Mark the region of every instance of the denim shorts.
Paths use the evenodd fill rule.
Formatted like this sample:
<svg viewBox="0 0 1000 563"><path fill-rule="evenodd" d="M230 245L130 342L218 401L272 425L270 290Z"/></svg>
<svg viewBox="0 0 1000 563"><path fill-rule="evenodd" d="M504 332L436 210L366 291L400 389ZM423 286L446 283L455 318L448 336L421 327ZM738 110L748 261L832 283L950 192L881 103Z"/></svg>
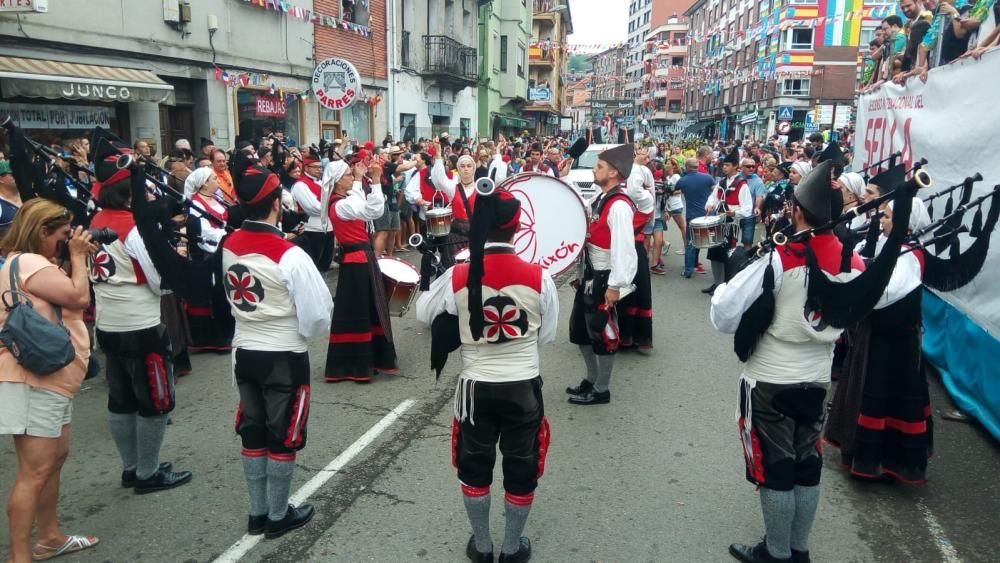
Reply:
<svg viewBox="0 0 1000 563"><path fill-rule="evenodd" d="M741 218L739 222L741 230L741 242L744 244L752 244L754 239L755 219L754 217L750 217L746 218Z"/></svg>
<svg viewBox="0 0 1000 563"><path fill-rule="evenodd" d="M654 215L647 222L644 228L644 235L650 235L656 232L663 232L665 229L665 224L662 217Z"/></svg>

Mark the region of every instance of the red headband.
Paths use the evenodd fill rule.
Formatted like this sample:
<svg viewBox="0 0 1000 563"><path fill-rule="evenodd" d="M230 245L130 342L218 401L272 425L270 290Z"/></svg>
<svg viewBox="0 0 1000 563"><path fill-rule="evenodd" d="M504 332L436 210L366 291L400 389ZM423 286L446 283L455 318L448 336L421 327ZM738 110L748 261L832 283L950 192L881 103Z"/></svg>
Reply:
<svg viewBox="0 0 1000 563"><path fill-rule="evenodd" d="M263 200L281 186L279 177L272 173L267 176L263 185L254 197L250 201L246 202L249 205L253 205Z"/></svg>

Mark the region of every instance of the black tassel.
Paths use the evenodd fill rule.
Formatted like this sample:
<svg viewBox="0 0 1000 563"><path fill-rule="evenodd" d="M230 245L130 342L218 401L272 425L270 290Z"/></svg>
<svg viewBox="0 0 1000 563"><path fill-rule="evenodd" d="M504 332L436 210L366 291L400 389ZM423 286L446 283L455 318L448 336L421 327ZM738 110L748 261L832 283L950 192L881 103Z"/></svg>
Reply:
<svg viewBox="0 0 1000 563"><path fill-rule="evenodd" d="M867 259L872 259L875 255L876 247L879 235L880 235L881 227L878 214L872 217L866 237L865 242L865 246L862 252L862 256Z"/></svg>
<svg viewBox="0 0 1000 563"><path fill-rule="evenodd" d="M975 238L982 236L983 232L983 219L982 206L980 206L975 213L970 231L970 235Z"/></svg>
<svg viewBox="0 0 1000 563"><path fill-rule="evenodd" d="M957 245L956 239L949 259L940 258L930 253L924 253L925 267L923 281L926 286L941 291L952 291L968 284L977 276L985 262L990 243L991 235L1000 217L1000 206L993 204L987 214L980 236L975 238L970 246L955 259L954 250Z"/></svg>
<svg viewBox="0 0 1000 563"><path fill-rule="evenodd" d="M946 203L945 212L945 216L951 215L953 213L954 205L953 196L949 194L949 197Z"/></svg>
<svg viewBox="0 0 1000 563"><path fill-rule="evenodd" d="M428 291L432 277L434 273L433 258L433 254L429 252L423 252L422 255L420 267L420 291Z"/></svg>
<svg viewBox="0 0 1000 563"><path fill-rule="evenodd" d="M933 221L934 217L934 202L932 199L931 202L928 207L928 212L929 216Z"/></svg>
<svg viewBox="0 0 1000 563"><path fill-rule="evenodd" d="M957 234L950 244L949 252L949 256L950 260L956 261L960 258L961 254L961 246L960 241Z"/></svg>
<svg viewBox="0 0 1000 563"><path fill-rule="evenodd" d="M742 316L734 338L734 349L740 361L746 362L753 352L757 343L772 323L775 309L775 299L774 295L775 279L773 266L769 257L762 258L769 261L764 273L762 285L762 293Z"/></svg>
<svg viewBox="0 0 1000 563"><path fill-rule="evenodd" d="M840 273L847 273L851 271L851 266L853 255L853 249L850 244L842 243L842 248L840 268Z"/></svg>

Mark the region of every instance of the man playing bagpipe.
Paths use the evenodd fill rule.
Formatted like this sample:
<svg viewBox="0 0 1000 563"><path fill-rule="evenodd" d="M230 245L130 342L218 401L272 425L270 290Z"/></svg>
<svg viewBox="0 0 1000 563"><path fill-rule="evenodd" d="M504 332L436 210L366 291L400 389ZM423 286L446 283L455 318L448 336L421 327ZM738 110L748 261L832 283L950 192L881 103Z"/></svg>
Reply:
<svg viewBox="0 0 1000 563"><path fill-rule="evenodd" d="M490 195L479 195L471 223L469 263L456 265L437 278L417 302L417 318L432 328L432 366L440 373L449 351L461 348L462 368L455 395L455 417L453 422L452 461L457 469L466 510L473 532L465 552L471 561L493 561L494 548L490 533L490 492L498 440L503 460L506 528L499 561L522 562L530 560L531 544L522 534L544 466L549 440L549 426L544 416L538 346L555 340L558 315L558 300L555 285L547 271L516 256L512 241L519 228L520 202L509 193L497 191Z"/></svg>

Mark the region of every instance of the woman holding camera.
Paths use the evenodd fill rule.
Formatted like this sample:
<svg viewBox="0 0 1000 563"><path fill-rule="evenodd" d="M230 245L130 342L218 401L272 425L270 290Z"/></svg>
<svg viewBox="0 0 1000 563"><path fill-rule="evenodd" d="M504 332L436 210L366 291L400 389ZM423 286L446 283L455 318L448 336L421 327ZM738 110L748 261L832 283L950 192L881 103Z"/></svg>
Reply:
<svg viewBox="0 0 1000 563"><path fill-rule="evenodd" d="M11 304L11 268L16 257L17 269L16 284L21 299L29 299L33 308L46 320L55 323L60 319L70 335L75 356L67 366L47 375L36 374L23 367L7 348L0 346L0 434L13 435L19 470L9 498L8 508L11 562L18 563L47 559L95 546L99 540L92 536L68 536L60 530L56 513L61 469L68 455L72 401L85 376L90 353L89 333L83 320L83 312L90 302L87 257L97 250L86 230L71 227L72 214L65 207L46 199L36 198L29 201L20 209L0 245L8 258L0 272L0 289L6 302ZM65 271L54 264L64 244L68 249L68 266ZM33 523L37 531L37 543L33 548L28 545ZM7 323L7 311L0 307L0 327Z"/></svg>

